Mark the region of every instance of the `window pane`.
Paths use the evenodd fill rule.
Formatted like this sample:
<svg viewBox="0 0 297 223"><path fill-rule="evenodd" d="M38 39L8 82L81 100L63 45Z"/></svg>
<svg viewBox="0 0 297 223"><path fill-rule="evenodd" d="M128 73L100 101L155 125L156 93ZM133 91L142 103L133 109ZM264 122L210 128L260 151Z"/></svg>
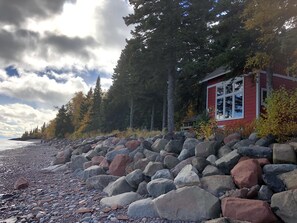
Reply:
<svg viewBox="0 0 297 223"><path fill-rule="evenodd" d="M226 92L225 94L228 94L233 92L232 85L232 83L230 83L226 85L225 93Z"/></svg>
<svg viewBox="0 0 297 223"><path fill-rule="evenodd" d="M237 82L234 84L234 85L235 90L233 91L242 91L243 89L243 81L241 80Z"/></svg>
<svg viewBox="0 0 297 223"><path fill-rule="evenodd" d="M222 119L223 117L223 98L219 98L218 100L217 98L217 105L216 118L218 119Z"/></svg>
<svg viewBox="0 0 297 223"><path fill-rule="evenodd" d="M223 90L223 86L221 85L222 86L217 86L217 96L222 96L224 94Z"/></svg>
<svg viewBox="0 0 297 223"><path fill-rule="evenodd" d="M234 112L234 117L236 118L243 117L243 96L240 92L240 94L236 94L235 96L235 100L234 107L235 105Z"/></svg>
<svg viewBox="0 0 297 223"><path fill-rule="evenodd" d="M232 113L233 97L232 96L228 96L227 98L226 96L225 105L225 118L230 118L234 117L232 115Z"/></svg>

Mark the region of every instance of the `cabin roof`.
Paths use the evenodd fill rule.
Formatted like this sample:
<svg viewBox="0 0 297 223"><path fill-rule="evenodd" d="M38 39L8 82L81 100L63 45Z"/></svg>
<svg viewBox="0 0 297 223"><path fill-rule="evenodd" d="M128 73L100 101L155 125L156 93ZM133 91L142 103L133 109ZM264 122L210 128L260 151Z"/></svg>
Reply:
<svg viewBox="0 0 297 223"><path fill-rule="evenodd" d="M226 67L222 66L218 68L212 72L207 74L204 78L204 79L201 80L200 83L203 83L207 81L223 75L228 73L232 71Z"/></svg>

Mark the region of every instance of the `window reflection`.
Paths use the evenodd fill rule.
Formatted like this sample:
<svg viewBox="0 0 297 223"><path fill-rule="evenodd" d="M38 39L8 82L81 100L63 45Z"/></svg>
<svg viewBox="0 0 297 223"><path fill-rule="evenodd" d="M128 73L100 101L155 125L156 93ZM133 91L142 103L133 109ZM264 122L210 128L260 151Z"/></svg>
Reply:
<svg viewBox="0 0 297 223"><path fill-rule="evenodd" d="M232 88L232 83L230 83L226 85L226 89L225 94L227 94L232 93L233 89Z"/></svg>
<svg viewBox="0 0 297 223"><path fill-rule="evenodd" d="M234 107L234 117L242 117L243 115L243 97L242 93L238 94L237 94L233 97L235 98Z"/></svg>
<svg viewBox="0 0 297 223"><path fill-rule="evenodd" d="M219 98L218 100L217 98L217 114L216 112L217 119L222 119L223 117L223 98Z"/></svg>
<svg viewBox="0 0 297 223"><path fill-rule="evenodd" d="M240 81L235 82L234 87L234 91L242 91L243 89L243 81L242 80Z"/></svg>
<svg viewBox="0 0 297 223"><path fill-rule="evenodd" d="M224 93L223 89L224 91L224 89L222 85L220 86L218 86L217 89L217 96L222 96Z"/></svg>
<svg viewBox="0 0 297 223"><path fill-rule="evenodd" d="M232 96L228 96L227 98L226 96L225 103L225 118L232 118L232 110L233 102L232 98L233 98Z"/></svg>

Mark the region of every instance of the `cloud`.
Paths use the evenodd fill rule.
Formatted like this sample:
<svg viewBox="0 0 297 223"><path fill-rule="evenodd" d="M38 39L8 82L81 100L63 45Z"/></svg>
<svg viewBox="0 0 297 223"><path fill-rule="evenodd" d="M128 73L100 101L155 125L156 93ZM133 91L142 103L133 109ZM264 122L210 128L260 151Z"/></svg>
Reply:
<svg viewBox="0 0 297 223"><path fill-rule="evenodd" d="M56 111L49 109L34 109L33 107L23 104L19 104L18 103L14 104L0 105L0 135L7 137L19 137L26 131L30 130L39 126L39 127L45 122L47 122L55 117Z"/></svg>
<svg viewBox="0 0 297 223"><path fill-rule="evenodd" d="M89 87L82 78L71 74L61 76L63 78L63 82L57 81L57 80L46 75L41 76L35 73L23 71L20 71L20 76L18 77L15 76L9 77L0 72L0 78L4 79L0 83L0 94L14 98L16 98L24 102L31 103L35 103L37 106L42 107L52 108L54 106L60 106L66 103L73 97L74 93L80 91L87 92ZM53 72L52 73L53 76L60 76Z"/></svg>
<svg viewBox="0 0 297 223"><path fill-rule="evenodd" d="M30 18L39 19L45 19L54 15L62 12L65 2L74 2L76 1L60 0L5 0L0 0L0 23L8 24L12 25L16 25L18 26L26 22L26 20Z"/></svg>

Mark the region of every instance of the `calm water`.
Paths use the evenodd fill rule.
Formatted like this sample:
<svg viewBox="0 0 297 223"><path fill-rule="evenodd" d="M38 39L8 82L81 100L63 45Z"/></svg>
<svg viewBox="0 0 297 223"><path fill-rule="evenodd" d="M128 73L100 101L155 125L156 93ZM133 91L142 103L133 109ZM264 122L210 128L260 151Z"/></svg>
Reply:
<svg viewBox="0 0 297 223"><path fill-rule="evenodd" d="M0 139L0 151L6 150L20 148L31 144L34 142L30 142L26 141L27 142L20 141L8 140L4 139Z"/></svg>

